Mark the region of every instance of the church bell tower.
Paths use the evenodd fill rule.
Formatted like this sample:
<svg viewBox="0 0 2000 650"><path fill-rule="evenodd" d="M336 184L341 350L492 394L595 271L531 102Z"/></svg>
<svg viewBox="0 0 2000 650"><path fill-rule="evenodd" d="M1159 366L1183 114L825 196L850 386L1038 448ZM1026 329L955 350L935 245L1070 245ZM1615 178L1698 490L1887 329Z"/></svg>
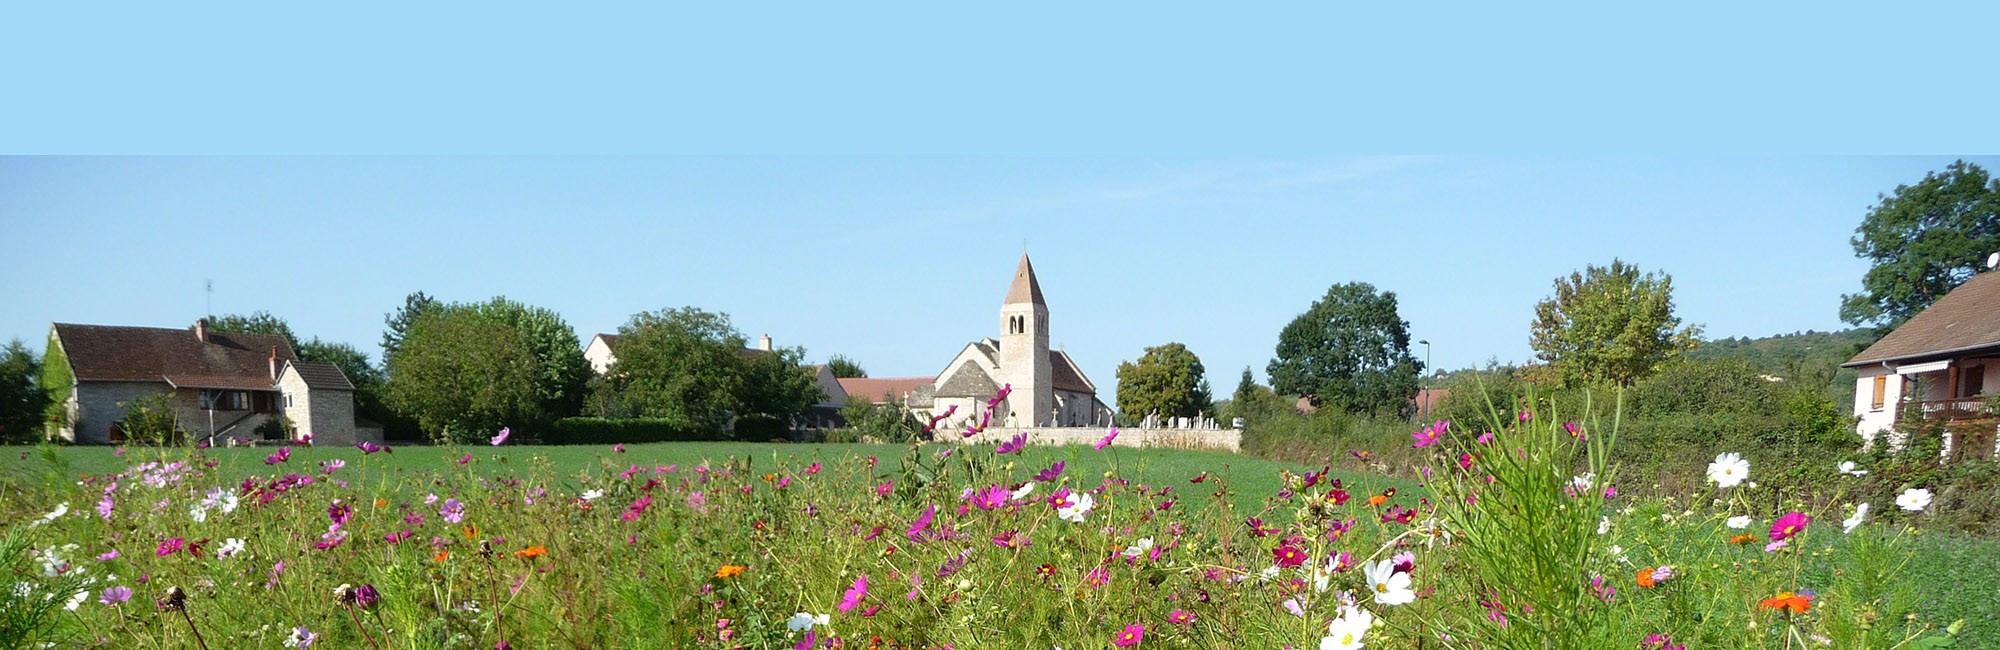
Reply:
<svg viewBox="0 0 2000 650"><path fill-rule="evenodd" d="M1050 356L1049 313L1029 258L1024 252L1002 307L1002 335L1000 339L1000 378L1012 387L1007 405L1014 424L1021 426L1049 426L1053 424L1054 397ZM1005 421L999 412L995 419Z"/></svg>

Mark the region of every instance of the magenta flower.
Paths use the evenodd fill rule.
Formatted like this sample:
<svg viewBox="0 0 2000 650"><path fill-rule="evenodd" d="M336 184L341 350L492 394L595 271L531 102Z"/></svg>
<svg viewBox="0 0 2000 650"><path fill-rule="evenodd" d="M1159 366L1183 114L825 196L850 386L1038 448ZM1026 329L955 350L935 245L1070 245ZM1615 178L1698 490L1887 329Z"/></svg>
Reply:
<svg viewBox="0 0 2000 650"><path fill-rule="evenodd" d="M848 612L856 608L866 596L868 580L866 574L860 576L844 594L837 608L842 613Z"/></svg>
<svg viewBox="0 0 2000 650"><path fill-rule="evenodd" d="M613 448L614 453L625 453L626 449L623 443L616 443Z"/></svg>
<svg viewBox="0 0 2000 650"><path fill-rule="evenodd" d="M937 507L932 503L911 525L906 532L906 537L913 541L922 541L922 534L928 530L934 519Z"/></svg>
<svg viewBox="0 0 2000 650"><path fill-rule="evenodd" d="M1770 538L1774 541L1782 541L1801 533L1810 522L1810 517L1801 512L1793 511L1778 518L1772 525L1770 531Z"/></svg>
<svg viewBox="0 0 2000 650"><path fill-rule="evenodd" d="M1011 494L1004 486L994 485L976 492L970 499L972 505L982 510L993 510L1005 506Z"/></svg>
<svg viewBox="0 0 2000 650"><path fill-rule="evenodd" d="M350 506L337 499L329 506L327 513L332 523L339 525L343 525L349 522L352 518L353 510Z"/></svg>
<svg viewBox="0 0 2000 650"><path fill-rule="evenodd" d="M1426 428L1410 433L1414 439L1413 448L1419 449L1434 445L1438 440L1438 434L1434 429Z"/></svg>
<svg viewBox="0 0 2000 650"><path fill-rule="evenodd" d="M889 482L886 482L876 487L876 492L879 497L886 497L892 493L893 489L893 481Z"/></svg>
<svg viewBox="0 0 2000 650"><path fill-rule="evenodd" d="M1067 464L1063 461L1057 461L1048 468L1038 473L1033 479L1040 482L1054 482L1064 471Z"/></svg>
<svg viewBox="0 0 2000 650"><path fill-rule="evenodd" d="M463 504L454 498L447 498L442 505L440 509L440 516L449 523L456 524L461 523L465 513Z"/></svg>
<svg viewBox="0 0 2000 650"><path fill-rule="evenodd" d="M1178 625L1189 625L1196 617L1194 613L1183 610L1177 609L1170 612L1168 618L1169 622Z"/></svg>
<svg viewBox="0 0 2000 650"><path fill-rule="evenodd" d="M506 442L511 433L510 428L503 427L497 435L490 439L490 444L493 446L500 446Z"/></svg>
<svg viewBox="0 0 2000 650"><path fill-rule="evenodd" d="M355 446L366 455L372 454L377 452L388 451L388 448L382 445L368 441L360 441Z"/></svg>
<svg viewBox="0 0 2000 650"><path fill-rule="evenodd" d="M273 465L287 462L291 456L291 448L285 447L270 455L265 460L266 465Z"/></svg>
<svg viewBox="0 0 2000 650"><path fill-rule="evenodd" d="M1093 445L1096 450L1101 450L1110 445L1117 438L1119 431L1113 426L1106 436Z"/></svg>
<svg viewBox="0 0 2000 650"><path fill-rule="evenodd" d="M115 606L129 601L133 595L133 591L129 588L124 586L114 586L104 590L100 596L99 600L102 604Z"/></svg>
<svg viewBox="0 0 2000 650"><path fill-rule="evenodd" d="M810 650L818 644L818 639L815 630L807 630L799 642L794 646L794 650Z"/></svg>
<svg viewBox="0 0 2000 650"><path fill-rule="evenodd" d="M158 547L155 554L160 557L166 557L182 551L185 547L187 541L183 538L177 537L163 541Z"/></svg>
<svg viewBox="0 0 2000 650"><path fill-rule="evenodd" d="M345 461L338 459L320 462L323 474L331 474L345 467Z"/></svg>
<svg viewBox="0 0 2000 650"><path fill-rule="evenodd" d="M1123 631L1116 636L1113 641L1113 645L1119 647L1128 647L1137 645L1143 640L1144 634L1144 628L1143 624L1135 623L1125 627Z"/></svg>
<svg viewBox="0 0 2000 650"><path fill-rule="evenodd" d="M1004 455L1018 452L1023 449L1028 439L1026 432L1017 434L1010 439L999 444L995 449L995 453L999 455Z"/></svg>
<svg viewBox="0 0 2000 650"><path fill-rule="evenodd" d="M467 453L456 460L456 464L463 466L469 464L472 460L472 454Z"/></svg>
<svg viewBox="0 0 2000 650"><path fill-rule="evenodd" d="M621 515L621 520L628 522L636 521L649 507L652 502L651 493L643 494L628 507Z"/></svg>

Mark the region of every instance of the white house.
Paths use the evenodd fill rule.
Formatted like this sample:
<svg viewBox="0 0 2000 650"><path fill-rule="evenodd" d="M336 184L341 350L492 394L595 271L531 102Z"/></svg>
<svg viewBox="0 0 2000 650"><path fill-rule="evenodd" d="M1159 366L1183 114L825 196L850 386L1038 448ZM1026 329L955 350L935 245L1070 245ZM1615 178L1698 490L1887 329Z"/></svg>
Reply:
<svg viewBox="0 0 2000 650"><path fill-rule="evenodd" d="M1887 443L1896 448L1907 442L1906 432L1897 431L1897 424L1915 408L1921 417L1952 422L1995 415L1995 396L2000 393L2000 271L1989 270L1973 277L1846 363L1842 364L1859 372L1853 412L1859 417L1858 433L1869 443L1886 433ZM1982 428L1962 443L1978 448L1981 455L1994 454L1994 432ZM1947 440L1947 453L1955 442Z"/></svg>

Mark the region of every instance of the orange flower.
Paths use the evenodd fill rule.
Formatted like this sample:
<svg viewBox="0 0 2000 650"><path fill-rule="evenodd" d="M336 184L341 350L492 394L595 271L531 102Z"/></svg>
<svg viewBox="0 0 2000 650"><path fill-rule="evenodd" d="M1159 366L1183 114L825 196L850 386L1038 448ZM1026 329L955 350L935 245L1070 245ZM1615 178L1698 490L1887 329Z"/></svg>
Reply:
<svg viewBox="0 0 2000 650"><path fill-rule="evenodd" d="M382 507L386 506L388 502L385 498L378 498L373 501L375 507Z"/></svg>
<svg viewBox="0 0 2000 650"><path fill-rule="evenodd" d="M473 525L467 525L462 528L462 533L466 539L473 539L477 534L477 528Z"/></svg>
<svg viewBox="0 0 2000 650"><path fill-rule="evenodd" d="M1760 608L1776 610L1788 610L1793 613L1804 613L1810 608L1812 600L1811 596L1795 594L1791 592L1783 592L1774 597L1764 600L1759 603Z"/></svg>
<svg viewBox="0 0 2000 650"><path fill-rule="evenodd" d="M1751 544L1760 540L1755 534L1745 533L1736 535L1729 540L1731 543L1740 545L1745 544Z"/></svg>
<svg viewBox="0 0 2000 650"><path fill-rule="evenodd" d="M546 548L542 545L534 545L513 553L518 558L532 558L541 556L546 554Z"/></svg>
<svg viewBox="0 0 2000 650"><path fill-rule="evenodd" d="M449 559L450 555L448 551L440 550L433 557L433 561L442 563Z"/></svg>
<svg viewBox="0 0 2000 650"><path fill-rule="evenodd" d="M1637 574L1637 584L1641 587L1649 588L1656 585L1653 568L1641 568Z"/></svg>
<svg viewBox="0 0 2000 650"><path fill-rule="evenodd" d="M775 481L777 477L775 474L766 474L762 476L764 481L769 482Z"/></svg>
<svg viewBox="0 0 2000 650"><path fill-rule="evenodd" d="M740 565L723 565L716 571L715 578L731 578L740 576L748 567Z"/></svg>

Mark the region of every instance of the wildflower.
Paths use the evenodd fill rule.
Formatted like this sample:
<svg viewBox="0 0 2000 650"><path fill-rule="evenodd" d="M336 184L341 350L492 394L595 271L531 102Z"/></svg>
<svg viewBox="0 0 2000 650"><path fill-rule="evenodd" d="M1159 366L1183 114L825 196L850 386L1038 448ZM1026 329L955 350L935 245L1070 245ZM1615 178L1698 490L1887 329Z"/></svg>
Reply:
<svg viewBox="0 0 2000 650"><path fill-rule="evenodd" d="M604 496L604 492L601 490L593 489L591 490L587 490L580 495L581 500L588 502L594 501Z"/></svg>
<svg viewBox="0 0 2000 650"><path fill-rule="evenodd" d="M1804 531L1806 526L1810 523L1810 517L1801 512L1793 511L1778 518L1772 525L1770 532L1770 538L1774 541L1783 541Z"/></svg>
<svg viewBox="0 0 2000 650"><path fill-rule="evenodd" d="M1146 554L1155 547L1155 542L1150 536L1136 540L1132 545L1121 552L1121 555L1129 559L1135 559L1142 555Z"/></svg>
<svg viewBox="0 0 2000 650"><path fill-rule="evenodd" d="M287 462L291 455L291 448L285 447L270 455L265 460L266 465L274 465Z"/></svg>
<svg viewBox="0 0 2000 650"><path fill-rule="evenodd" d="M116 559L120 554L118 550L114 549L111 550L99 555L95 558L97 561L104 562Z"/></svg>
<svg viewBox="0 0 2000 650"><path fill-rule="evenodd" d="M1089 494L1081 493L1076 493L1072 502L1068 505L1057 507L1057 513L1059 518L1076 523L1082 523L1085 517L1094 507L1094 500Z"/></svg>
<svg viewBox="0 0 2000 650"><path fill-rule="evenodd" d="M115 606L129 601L134 592L129 588L124 586L114 586L104 590L99 597L99 602L103 604Z"/></svg>
<svg viewBox="0 0 2000 650"><path fill-rule="evenodd" d="M1168 621L1173 624L1185 626L1191 624L1196 618L1196 614L1183 610L1177 609L1170 612L1168 616Z"/></svg>
<svg viewBox="0 0 2000 650"><path fill-rule="evenodd" d="M327 550L341 545L347 538L347 533L341 529L340 524L335 524L330 526L327 532L322 534L320 541L315 543L315 547L319 550Z"/></svg>
<svg viewBox="0 0 2000 650"><path fill-rule="evenodd" d="M1764 550L1766 553L1775 552L1788 546L1789 542L1785 540L1776 540L1765 545Z"/></svg>
<svg viewBox="0 0 2000 650"><path fill-rule="evenodd" d="M448 498L444 502L440 510L440 516L446 521L453 524L457 524L461 522L464 516L464 505L454 498Z"/></svg>
<svg viewBox="0 0 2000 650"><path fill-rule="evenodd" d="M1438 440L1438 431L1432 428L1426 428L1410 433L1414 440L1412 447L1416 449L1424 448L1435 444Z"/></svg>
<svg viewBox="0 0 2000 650"><path fill-rule="evenodd" d="M1024 433L1017 434L1008 440L1003 442L996 447L995 453L999 455L1009 454L1018 452L1022 450L1027 442L1028 438L1028 434Z"/></svg>
<svg viewBox="0 0 2000 650"><path fill-rule="evenodd" d="M1372 626L1374 619L1373 615L1366 611L1352 606L1341 606L1339 617L1328 624L1328 636L1323 637L1319 646L1321 650L1357 650L1363 647L1363 638Z"/></svg>
<svg viewBox="0 0 2000 650"><path fill-rule="evenodd" d="M1930 505L1933 497L1929 489L1913 488L1905 491L1897 497L1896 504L1902 509L1908 511L1922 511Z"/></svg>
<svg viewBox="0 0 2000 650"><path fill-rule="evenodd" d="M330 520L335 524L343 525L347 523L351 520L353 511L351 507L336 498L329 507L327 512Z"/></svg>
<svg viewBox="0 0 2000 650"><path fill-rule="evenodd" d="M319 635L311 631L306 626L298 626L293 631L292 635L283 642L283 646L289 648L309 648Z"/></svg>
<svg viewBox="0 0 2000 650"><path fill-rule="evenodd" d="M448 560L450 556L449 551L439 550L432 558L434 562L442 563Z"/></svg>
<svg viewBox="0 0 2000 650"><path fill-rule="evenodd" d="M1292 568L1302 565L1306 559L1306 553L1296 546L1286 542L1273 550L1275 566L1286 568Z"/></svg>
<svg viewBox="0 0 2000 650"><path fill-rule="evenodd" d="M515 558L530 559L547 554L547 550L544 545L534 545L523 549L514 553Z"/></svg>
<svg viewBox="0 0 2000 650"><path fill-rule="evenodd" d="M1857 506L1853 515L1843 521L1843 533L1851 533L1859 527L1863 522L1869 507L1869 503L1862 503Z"/></svg>
<svg viewBox="0 0 2000 650"><path fill-rule="evenodd" d="M1030 537L1015 530L1008 530L996 536L992 540L993 544L999 547L1014 550L1027 547L1032 543Z"/></svg>
<svg viewBox="0 0 2000 650"><path fill-rule="evenodd" d="M228 558L242 552L245 548L245 541L239 538L228 538L218 547L215 554L217 558Z"/></svg>
<svg viewBox="0 0 2000 650"><path fill-rule="evenodd" d="M331 474L339 470L344 468L346 464L344 460L336 459L326 461L321 461L322 474Z"/></svg>
<svg viewBox="0 0 2000 650"><path fill-rule="evenodd" d="M472 456L470 453L466 453L454 462L457 464L463 466L469 464L472 460Z"/></svg>
<svg viewBox="0 0 2000 650"><path fill-rule="evenodd" d="M741 565L723 565L715 572L715 577L719 579L724 579L733 578L741 575L747 568L747 566Z"/></svg>
<svg viewBox="0 0 2000 650"><path fill-rule="evenodd" d="M1482 445L1490 445L1494 439L1494 434L1491 432L1485 432L1476 438L1477 442Z"/></svg>
<svg viewBox="0 0 2000 650"><path fill-rule="evenodd" d="M382 451L387 451L387 448L379 444L368 441L361 441L356 444L357 448L367 455Z"/></svg>
<svg viewBox="0 0 2000 650"><path fill-rule="evenodd" d="M511 433L510 428L503 427L498 434L490 439L490 446L502 446L507 440Z"/></svg>
<svg viewBox="0 0 2000 650"><path fill-rule="evenodd" d="M66 502L60 504L50 512L42 516L39 520L40 523L50 523L55 521L69 512L70 508L68 503Z"/></svg>
<svg viewBox="0 0 2000 650"><path fill-rule="evenodd" d="M1864 469L1859 469L1856 463L1852 461L1843 461L1838 464L1837 468L1840 473L1857 477L1866 475L1868 471Z"/></svg>
<svg viewBox="0 0 2000 650"><path fill-rule="evenodd" d="M1123 631L1116 636L1113 641L1113 645L1119 647L1128 647L1136 645L1142 641L1144 636L1144 625L1139 623L1135 623L1125 627Z"/></svg>
<svg viewBox="0 0 2000 650"><path fill-rule="evenodd" d="M815 626L824 626L830 624L830 616L825 614L815 615L804 612L798 612L788 619L786 624L788 629L792 631L803 631L808 630Z"/></svg>
<svg viewBox="0 0 2000 650"><path fill-rule="evenodd" d="M930 504L924 512L916 518L906 531L906 537L913 541L921 541L923 533L927 531L934 520L936 509L936 504Z"/></svg>
<svg viewBox="0 0 2000 650"><path fill-rule="evenodd" d="M161 542L156 551L156 555L160 557L166 557L179 552L185 548L186 540L183 538L175 537Z"/></svg>
<svg viewBox="0 0 2000 650"><path fill-rule="evenodd" d="M1048 468L1038 473L1034 478L1035 481L1042 482L1053 482L1063 473L1066 467L1066 462L1062 461L1057 461Z"/></svg>
<svg viewBox="0 0 2000 650"><path fill-rule="evenodd" d="M838 611L845 613L854 610L867 595L868 580L865 574L856 579L852 586L844 592L842 599L837 606Z"/></svg>
<svg viewBox="0 0 2000 650"><path fill-rule="evenodd" d="M1094 449L1101 450L1110 445L1117 438L1119 433L1116 427L1111 427L1106 435L1099 441L1094 444Z"/></svg>
<svg viewBox="0 0 2000 650"><path fill-rule="evenodd" d="M1019 488L1009 494L1009 500L1016 501L1021 501L1033 493L1035 484L1032 481L1024 484Z"/></svg>
<svg viewBox="0 0 2000 650"><path fill-rule="evenodd" d="M1771 598L1759 602L1759 608L1783 611L1788 610L1793 613L1804 613L1809 609L1815 596L1809 592L1796 593L1790 592L1782 592Z"/></svg>
<svg viewBox="0 0 2000 650"><path fill-rule="evenodd" d="M994 485L974 493L970 503L982 510L991 510L1005 506L1010 498L1010 494L1004 486Z"/></svg>
<svg viewBox="0 0 2000 650"><path fill-rule="evenodd" d="M1728 528L1735 529L1743 529L1748 528L1753 521L1752 518L1746 515L1739 515L1728 518L1724 523Z"/></svg>
<svg viewBox="0 0 2000 650"><path fill-rule="evenodd" d="M627 508L620 516L621 520L628 522L637 521L651 505L653 497L649 494L643 494L631 504ZM691 494L690 500L691 506L695 500Z"/></svg>
<svg viewBox="0 0 2000 650"><path fill-rule="evenodd" d="M1722 488L1730 488L1742 483L1747 477L1750 464L1737 453L1722 453L1707 468L1707 478Z"/></svg>
<svg viewBox="0 0 2000 650"><path fill-rule="evenodd" d="M1408 573L1395 571L1395 565L1390 561L1384 560L1379 562L1364 564L1364 571L1369 587L1375 594L1374 599L1378 604L1389 605L1407 604L1414 601L1415 594L1410 587L1410 578Z"/></svg>
<svg viewBox="0 0 2000 650"><path fill-rule="evenodd" d="M1755 534L1748 533L1744 533L1733 536L1729 539L1730 543L1740 545L1753 543L1760 540Z"/></svg>
<svg viewBox="0 0 2000 650"><path fill-rule="evenodd" d="M370 583L365 583L355 589L353 603L361 609L371 609L380 602L381 596L378 590Z"/></svg>

